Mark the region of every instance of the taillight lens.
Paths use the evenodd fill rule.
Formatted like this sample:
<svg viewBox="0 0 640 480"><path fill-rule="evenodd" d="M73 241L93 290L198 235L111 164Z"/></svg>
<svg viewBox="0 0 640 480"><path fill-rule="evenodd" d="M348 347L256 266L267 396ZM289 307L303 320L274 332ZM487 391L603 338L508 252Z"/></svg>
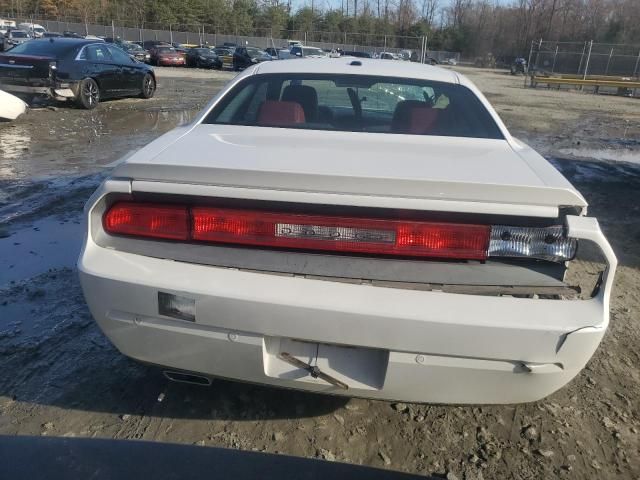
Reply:
<svg viewBox="0 0 640 480"><path fill-rule="evenodd" d="M577 247L576 239L566 237L563 226L539 227L518 227L495 225L491 228L491 238L488 251L489 257L518 257L533 258L552 261L565 261L574 258Z"/></svg>
<svg viewBox="0 0 640 480"><path fill-rule="evenodd" d="M577 241L566 237L563 226L541 227L517 227L498 225L455 224L451 223L357 218L283 213L208 207L126 202L120 202L113 205L102 218L106 233L161 239L309 250L470 260L484 260L490 257L532 258L559 262L572 259L576 253Z"/></svg>
<svg viewBox="0 0 640 480"><path fill-rule="evenodd" d="M177 240L189 240L189 215L187 206L160 205L154 204L141 204L126 202L114 204L103 217L103 227L107 233Z"/></svg>
<svg viewBox="0 0 640 480"><path fill-rule="evenodd" d="M489 237L489 226L354 218L285 214L203 207L192 208L192 239L198 241L302 249L390 255L420 256L440 258L469 259L485 259Z"/></svg>

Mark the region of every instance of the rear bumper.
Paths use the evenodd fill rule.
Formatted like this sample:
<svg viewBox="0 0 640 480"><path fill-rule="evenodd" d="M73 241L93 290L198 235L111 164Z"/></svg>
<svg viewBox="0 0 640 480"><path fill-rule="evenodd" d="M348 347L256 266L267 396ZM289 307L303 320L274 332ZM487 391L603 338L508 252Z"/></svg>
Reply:
<svg viewBox="0 0 640 480"><path fill-rule="evenodd" d="M608 301L616 259L594 220L574 217L569 226L574 233L599 244L610 264L600 294L590 300L572 301L494 297L403 290L292 277L175 262L105 249L87 239L78 263L83 290L92 313L100 327L123 354L142 361L207 375L327 393L420 402L449 403L514 403L538 400L565 385L581 370L599 345L608 323ZM351 385L348 391L341 390L292 367L283 366L277 356L280 345L292 338L316 344L361 347L376 360L358 364L356 352L351 363L344 364L329 355L322 369ZM158 291L189 297L195 300L196 322L176 320L158 314ZM342 356L350 354L354 349L340 349Z"/></svg>
<svg viewBox="0 0 640 480"><path fill-rule="evenodd" d="M0 89L4 90L10 93L37 95L41 95L53 97L71 98L75 96L76 86L76 82L67 82L63 83L45 79L23 80L12 80L0 79Z"/></svg>
<svg viewBox="0 0 640 480"><path fill-rule="evenodd" d="M180 66L185 65L185 60L183 59L175 60L163 59L161 58L157 60L157 64L160 66Z"/></svg>

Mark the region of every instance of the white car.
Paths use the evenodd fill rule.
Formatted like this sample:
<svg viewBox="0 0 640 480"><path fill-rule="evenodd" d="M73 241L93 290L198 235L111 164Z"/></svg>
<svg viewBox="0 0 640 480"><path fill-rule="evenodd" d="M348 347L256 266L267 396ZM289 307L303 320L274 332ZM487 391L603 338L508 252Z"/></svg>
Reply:
<svg viewBox="0 0 640 480"><path fill-rule="evenodd" d="M586 216L587 201L551 164L529 147L512 137L488 101L468 79L452 71L413 63L347 59L331 61L266 62L249 68L229 82L191 124L174 129L123 161L89 200L86 209L87 236L77 265L86 300L100 328L124 355L165 368L168 378L206 382L215 377L332 394L420 402L471 404L526 402L540 399L565 385L585 366L606 332L616 259L595 218ZM579 243L601 253L605 266L595 287L581 298L565 278Z"/></svg>
<svg viewBox="0 0 640 480"><path fill-rule="evenodd" d="M292 46L289 51L290 58L327 58L328 54L321 49L316 47L311 47L299 45L297 46Z"/></svg>
<svg viewBox="0 0 640 480"><path fill-rule="evenodd" d="M47 30L43 26L35 23L22 23L18 25L18 29L19 28L26 31L34 38L41 38Z"/></svg>

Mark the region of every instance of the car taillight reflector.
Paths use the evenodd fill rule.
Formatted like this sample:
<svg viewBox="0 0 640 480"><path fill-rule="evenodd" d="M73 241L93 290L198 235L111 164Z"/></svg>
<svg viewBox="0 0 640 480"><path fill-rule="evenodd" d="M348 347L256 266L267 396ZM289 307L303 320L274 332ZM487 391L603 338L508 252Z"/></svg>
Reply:
<svg viewBox="0 0 640 480"><path fill-rule="evenodd" d="M189 240L189 214L187 206L181 206L150 204L140 204L128 202L114 204L103 217L103 227L107 233L178 240Z"/></svg>
<svg viewBox="0 0 640 480"><path fill-rule="evenodd" d="M450 224L444 223L301 215L204 207L196 207L191 209L192 221L192 239L196 241L299 249L392 255L421 256L438 258L471 259L486 259L490 227L482 225Z"/></svg>
<svg viewBox="0 0 640 480"><path fill-rule="evenodd" d="M533 258L558 262L574 259L577 248L577 239L566 237L563 226L537 227L519 227L496 225L491 227L491 238L487 254L491 257L512 257Z"/></svg>

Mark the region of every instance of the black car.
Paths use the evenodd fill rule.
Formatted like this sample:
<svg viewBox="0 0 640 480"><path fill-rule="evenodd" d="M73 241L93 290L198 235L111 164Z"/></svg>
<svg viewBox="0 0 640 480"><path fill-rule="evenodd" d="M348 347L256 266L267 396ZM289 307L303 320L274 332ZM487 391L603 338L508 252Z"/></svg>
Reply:
<svg viewBox="0 0 640 480"><path fill-rule="evenodd" d="M155 93L156 81L153 69L147 65L139 62L114 45L107 44L102 41L66 38L34 39L23 44L15 46L11 51L0 55L0 89L17 94L29 100L38 95L43 95L60 100L73 100L80 106L87 109L95 108L101 99L139 95L143 98L151 98Z"/></svg>
<svg viewBox="0 0 640 480"><path fill-rule="evenodd" d="M185 60L186 58L186 66L189 67L222 69L222 61L215 52L208 48L193 48L187 50Z"/></svg>
<svg viewBox="0 0 640 480"><path fill-rule="evenodd" d="M83 39L84 37L76 32L70 31L63 31L63 36L69 38L74 38Z"/></svg>
<svg viewBox="0 0 640 480"><path fill-rule="evenodd" d="M271 61L272 57L264 51L256 47L238 47L234 50L233 57L233 69L237 71L248 67L254 64L266 61Z"/></svg>
<svg viewBox="0 0 640 480"><path fill-rule="evenodd" d="M150 53L139 45L140 44L129 42L124 42L118 45L121 49L127 53L132 56L137 60L141 62L148 63L150 62Z"/></svg>
<svg viewBox="0 0 640 480"><path fill-rule="evenodd" d="M58 38L63 36L63 34L56 32L45 32L42 34L42 38Z"/></svg>

